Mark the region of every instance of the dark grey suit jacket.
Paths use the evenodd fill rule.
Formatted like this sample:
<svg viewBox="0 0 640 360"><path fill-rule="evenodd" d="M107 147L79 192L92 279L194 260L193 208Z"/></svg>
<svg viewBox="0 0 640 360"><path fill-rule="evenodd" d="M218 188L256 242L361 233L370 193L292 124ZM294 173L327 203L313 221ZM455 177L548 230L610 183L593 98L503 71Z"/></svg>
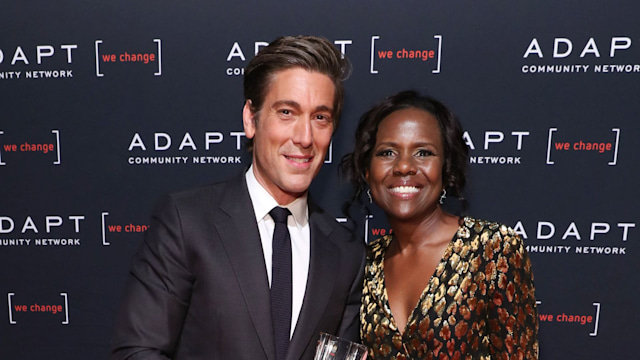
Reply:
<svg viewBox="0 0 640 360"><path fill-rule="evenodd" d="M111 359L268 359L275 360L275 349L270 308L269 287L260 237L243 173L231 181L167 196L157 205L140 251L134 258L115 328ZM310 266L303 305L291 342L287 359L312 359L320 331L352 339L358 339L358 319L365 254L363 242L354 238L351 233L310 202L309 206L310 228Z"/></svg>

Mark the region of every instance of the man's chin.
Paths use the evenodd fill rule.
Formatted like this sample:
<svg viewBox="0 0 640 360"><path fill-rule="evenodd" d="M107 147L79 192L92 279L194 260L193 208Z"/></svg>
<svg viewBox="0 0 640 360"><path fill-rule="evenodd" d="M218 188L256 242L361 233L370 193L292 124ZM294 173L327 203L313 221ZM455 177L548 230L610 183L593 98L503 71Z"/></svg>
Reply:
<svg viewBox="0 0 640 360"><path fill-rule="evenodd" d="M284 191L287 193L293 196L299 197L300 196L304 195L308 190L309 186L298 186L294 187L289 187Z"/></svg>
<svg viewBox="0 0 640 360"><path fill-rule="evenodd" d="M300 182L287 184L286 188L281 190L291 195L300 196L307 192L307 191L311 184L311 181L304 181Z"/></svg>

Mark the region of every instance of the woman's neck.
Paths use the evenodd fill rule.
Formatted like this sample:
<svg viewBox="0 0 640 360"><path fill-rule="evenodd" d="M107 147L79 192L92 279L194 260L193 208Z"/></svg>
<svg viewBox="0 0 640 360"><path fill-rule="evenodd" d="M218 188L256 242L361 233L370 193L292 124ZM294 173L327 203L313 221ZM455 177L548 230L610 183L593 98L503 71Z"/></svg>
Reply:
<svg viewBox="0 0 640 360"><path fill-rule="evenodd" d="M443 236L446 238L453 236L458 227L459 217L445 212L439 205L430 215L420 220L416 221L396 219L389 219L390 224L393 229L394 240L399 250L415 248L443 241Z"/></svg>

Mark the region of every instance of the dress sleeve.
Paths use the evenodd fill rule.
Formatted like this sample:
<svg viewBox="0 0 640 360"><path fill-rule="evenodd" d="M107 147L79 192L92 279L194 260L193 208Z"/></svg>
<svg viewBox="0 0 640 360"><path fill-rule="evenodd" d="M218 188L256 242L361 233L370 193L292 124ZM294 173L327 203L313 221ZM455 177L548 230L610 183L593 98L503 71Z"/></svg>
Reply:
<svg viewBox="0 0 640 360"><path fill-rule="evenodd" d="M489 290L488 322L490 350L496 359L538 359L538 322L532 270L530 260L520 238L511 228L501 225L493 234L487 245L486 252L492 252L495 266Z"/></svg>
<svg viewBox="0 0 640 360"><path fill-rule="evenodd" d="M151 221L151 226L145 234L141 248L132 261L130 273L116 320L115 333L113 338L111 359L170 359L177 345L187 309L192 289L193 278L189 270L185 252L179 211L172 200L168 197L155 208Z"/></svg>

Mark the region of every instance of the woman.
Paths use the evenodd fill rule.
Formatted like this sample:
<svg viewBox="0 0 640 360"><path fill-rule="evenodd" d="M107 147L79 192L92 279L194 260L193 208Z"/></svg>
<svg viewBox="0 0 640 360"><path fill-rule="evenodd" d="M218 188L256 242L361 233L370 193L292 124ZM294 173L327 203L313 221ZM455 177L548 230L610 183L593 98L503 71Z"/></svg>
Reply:
<svg viewBox="0 0 640 360"><path fill-rule="evenodd" d="M538 359L537 331L538 327L533 284L530 262L520 238L508 226L467 217L461 218L445 211L441 206L447 195L460 198L465 184L465 170L468 152L460 124L441 102L412 91L405 91L389 97L362 116L356 134L355 151L342 159L342 169L356 186L355 200L364 192L384 211L393 230L392 234L378 239L369 244L360 318L362 343L370 349L370 356L375 359Z"/></svg>

